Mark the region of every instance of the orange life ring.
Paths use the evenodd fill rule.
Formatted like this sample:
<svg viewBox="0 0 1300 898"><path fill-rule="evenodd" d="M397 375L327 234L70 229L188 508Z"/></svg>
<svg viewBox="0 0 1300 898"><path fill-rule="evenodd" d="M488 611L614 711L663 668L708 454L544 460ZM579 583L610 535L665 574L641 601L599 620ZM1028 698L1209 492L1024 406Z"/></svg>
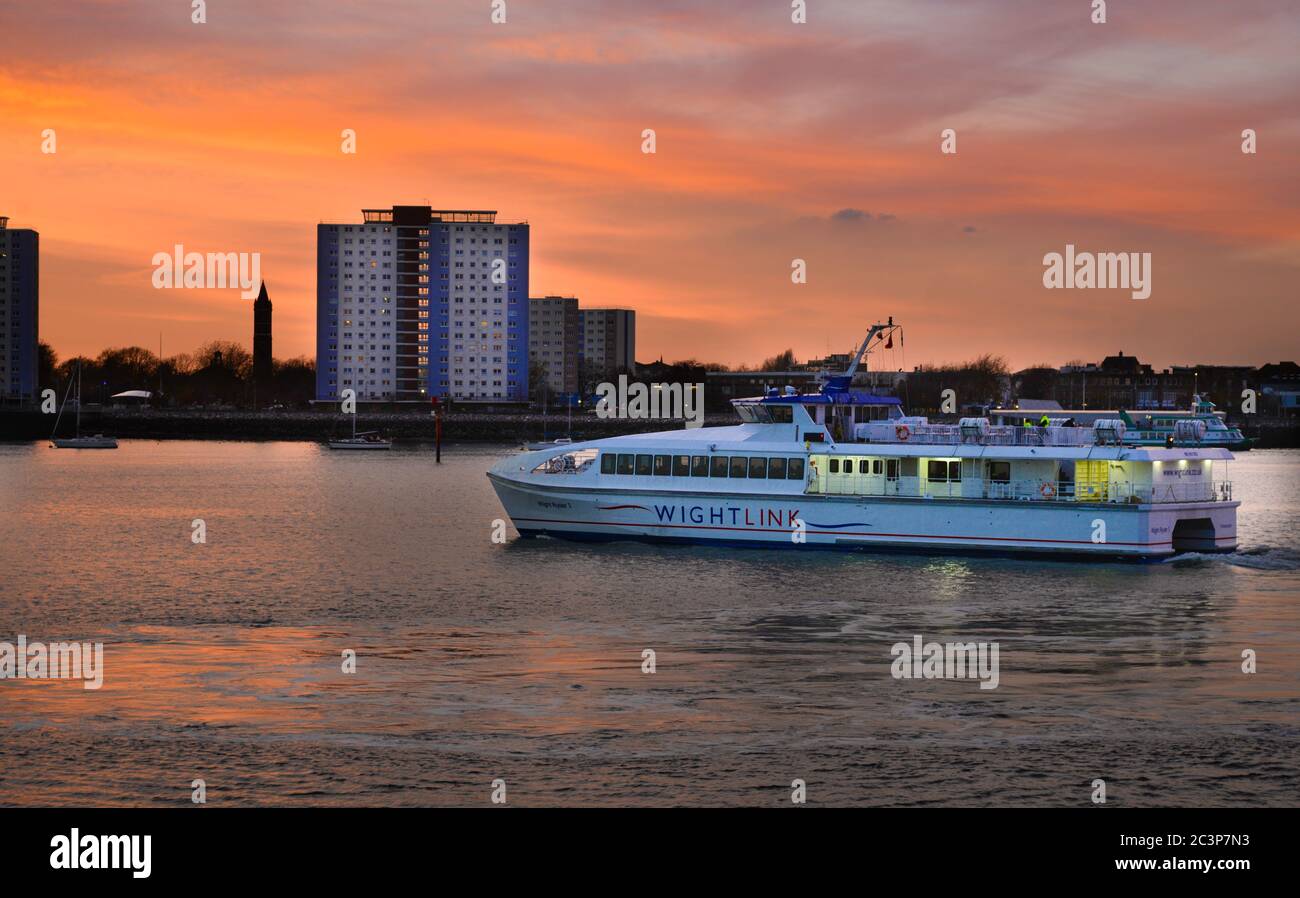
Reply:
<svg viewBox="0 0 1300 898"><path fill-rule="evenodd" d="M898 425L896 428L896 437L901 441L907 441L910 435L910 428L906 425Z"/></svg>
<svg viewBox="0 0 1300 898"><path fill-rule="evenodd" d="M1051 484L1046 482L1042 484L1040 492L1043 497L1049 499L1055 497L1057 492L1055 487Z"/></svg>

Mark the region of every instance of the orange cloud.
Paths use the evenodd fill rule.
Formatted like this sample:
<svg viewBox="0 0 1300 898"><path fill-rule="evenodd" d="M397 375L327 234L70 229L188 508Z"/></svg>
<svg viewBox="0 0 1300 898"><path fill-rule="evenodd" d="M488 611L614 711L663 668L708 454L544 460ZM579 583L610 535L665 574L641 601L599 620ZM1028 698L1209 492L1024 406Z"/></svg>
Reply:
<svg viewBox="0 0 1300 898"><path fill-rule="evenodd" d="M149 285L150 257L179 243L200 251L259 251L276 310L276 355L310 354L314 349L315 223L358 218L360 207L424 201L443 207L489 208L532 224L531 290L638 309L638 356L753 363L789 345L802 357L846 349L867 322L891 313L910 326L906 364L996 352L1019 364L1101 356L1122 347L1155 363L1262 361L1295 356L1295 279L1300 267L1300 192L1294 163L1300 143L1300 71L1291 52L1300 29L1263 2L1241 2L1227 22L1216 3L1152 3L1104 28L1078 23L1074 11L1010 9L992 0L953 7L920 2L884 4L871 16L851 5L818 7L803 27L744 3L697 4L575 3L560 10L512 5L507 25L491 26L483 3L390 3L379 17L341 6L230 2L201 27L144 5L84 3L74 15L36 7L6 14L6 71L0 75L0 158L7 216L42 233L41 335L63 355L134 343L185 351L211 338L250 340L251 310L235 291L156 291ZM1100 250L1153 252L1154 294L1141 304L1120 293L1066 294L1043 290L1041 257L1070 243ZM796 286L788 278L792 258L808 261L809 283ZM939 131L958 129L958 155L939 153ZM1258 155L1240 153L1242 127L1260 133ZM339 153L342 128L358 132L358 154ZM642 128L657 130L658 153L640 153ZM58 153L40 153L43 129L56 129ZM870 214L855 221L831 217L846 207Z"/></svg>

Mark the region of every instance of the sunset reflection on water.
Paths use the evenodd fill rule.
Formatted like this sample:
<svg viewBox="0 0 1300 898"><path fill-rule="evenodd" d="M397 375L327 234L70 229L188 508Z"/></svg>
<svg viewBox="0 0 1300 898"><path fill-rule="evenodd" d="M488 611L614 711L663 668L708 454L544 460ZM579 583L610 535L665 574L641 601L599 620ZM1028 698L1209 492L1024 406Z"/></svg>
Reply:
<svg viewBox="0 0 1300 898"><path fill-rule="evenodd" d="M1088 799L1080 785L1107 771L1112 804L1288 804L1300 765L1297 751L1300 561L1294 542L1300 507L1300 453L1252 453L1231 464L1243 500L1240 556L1144 566L834 553L801 553L489 539L500 509L482 473L506 449L457 446L435 467L425 449L401 446L378 461L334 457L315 445L124 441L120 451L87 458L29 446L0 446L0 491L11 500L0 522L5 568L0 637L104 642L104 687L93 692L71 681L0 681L6 737L0 745L0 804L189 804L192 779L205 779L211 804L480 805L493 778L508 780L512 804L787 804L790 780L806 779L812 802L859 804L1067 804ZM969 681L892 680L890 645L913 637L999 641L1001 685L985 692ZM1241 652L1257 652L1258 673L1241 673ZM206 521L207 544L190 541L193 519ZM356 651L356 673L342 672L344 651ZM656 672L642 673L644 650L655 651Z"/></svg>

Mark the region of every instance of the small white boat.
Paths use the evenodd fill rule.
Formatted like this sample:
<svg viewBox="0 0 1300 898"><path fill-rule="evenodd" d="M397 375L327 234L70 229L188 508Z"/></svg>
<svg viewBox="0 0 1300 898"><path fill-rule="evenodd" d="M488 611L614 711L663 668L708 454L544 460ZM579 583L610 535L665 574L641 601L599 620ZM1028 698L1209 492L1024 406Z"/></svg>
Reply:
<svg viewBox="0 0 1300 898"><path fill-rule="evenodd" d="M63 410L67 406L68 392L72 390L74 381L70 379L63 403L56 418L51 438L51 446L55 448L86 449L117 449L118 444L115 438L99 434L83 437L80 433L81 379L81 366L79 361L75 380L76 390L76 423L75 436L70 438L56 438L53 434L57 432Z"/></svg>
<svg viewBox="0 0 1300 898"><path fill-rule="evenodd" d="M357 450L388 450L392 448L392 442L384 439L376 432L358 434L356 437L330 440L327 445L332 449Z"/></svg>
<svg viewBox="0 0 1300 898"><path fill-rule="evenodd" d="M574 442L570 436L557 438L552 441L545 440L538 442L524 442L522 448L526 451L536 451L550 449L569 445ZM572 404L568 408L567 420L569 433L572 433ZM543 393L543 420L545 420L548 411L547 394ZM545 424L542 431L545 438Z"/></svg>
<svg viewBox="0 0 1300 898"><path fill-rule="evenodd" d="M554 448L572 444L573 439L565 437L563 438L558 438L553 441L548 441L529 443L524 443L524 448L529 451L535 451Z"/></svg>
<svg viewBox="0 0 1300 898"><path fill-rule="evenodd" d="M393 446L390 440L383 439L379 431L356 432L356 414L352 413L352 437L327 440L329 449L350 450L388 450Z"/></svg>

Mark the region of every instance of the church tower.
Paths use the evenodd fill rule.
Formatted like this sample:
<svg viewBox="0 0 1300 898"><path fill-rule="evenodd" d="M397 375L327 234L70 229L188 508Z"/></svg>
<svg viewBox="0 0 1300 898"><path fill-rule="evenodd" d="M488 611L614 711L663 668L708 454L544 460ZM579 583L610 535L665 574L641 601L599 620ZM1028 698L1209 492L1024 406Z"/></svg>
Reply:
<svg viewBox="0 0 1300 898"><path fill-rule="evenodd" d="M269 299L265 282L263 282L258 296L253 305L254 324L253 343L253 375L256 386L266 388L270 386L272 367L272 305Z"/></svg>

